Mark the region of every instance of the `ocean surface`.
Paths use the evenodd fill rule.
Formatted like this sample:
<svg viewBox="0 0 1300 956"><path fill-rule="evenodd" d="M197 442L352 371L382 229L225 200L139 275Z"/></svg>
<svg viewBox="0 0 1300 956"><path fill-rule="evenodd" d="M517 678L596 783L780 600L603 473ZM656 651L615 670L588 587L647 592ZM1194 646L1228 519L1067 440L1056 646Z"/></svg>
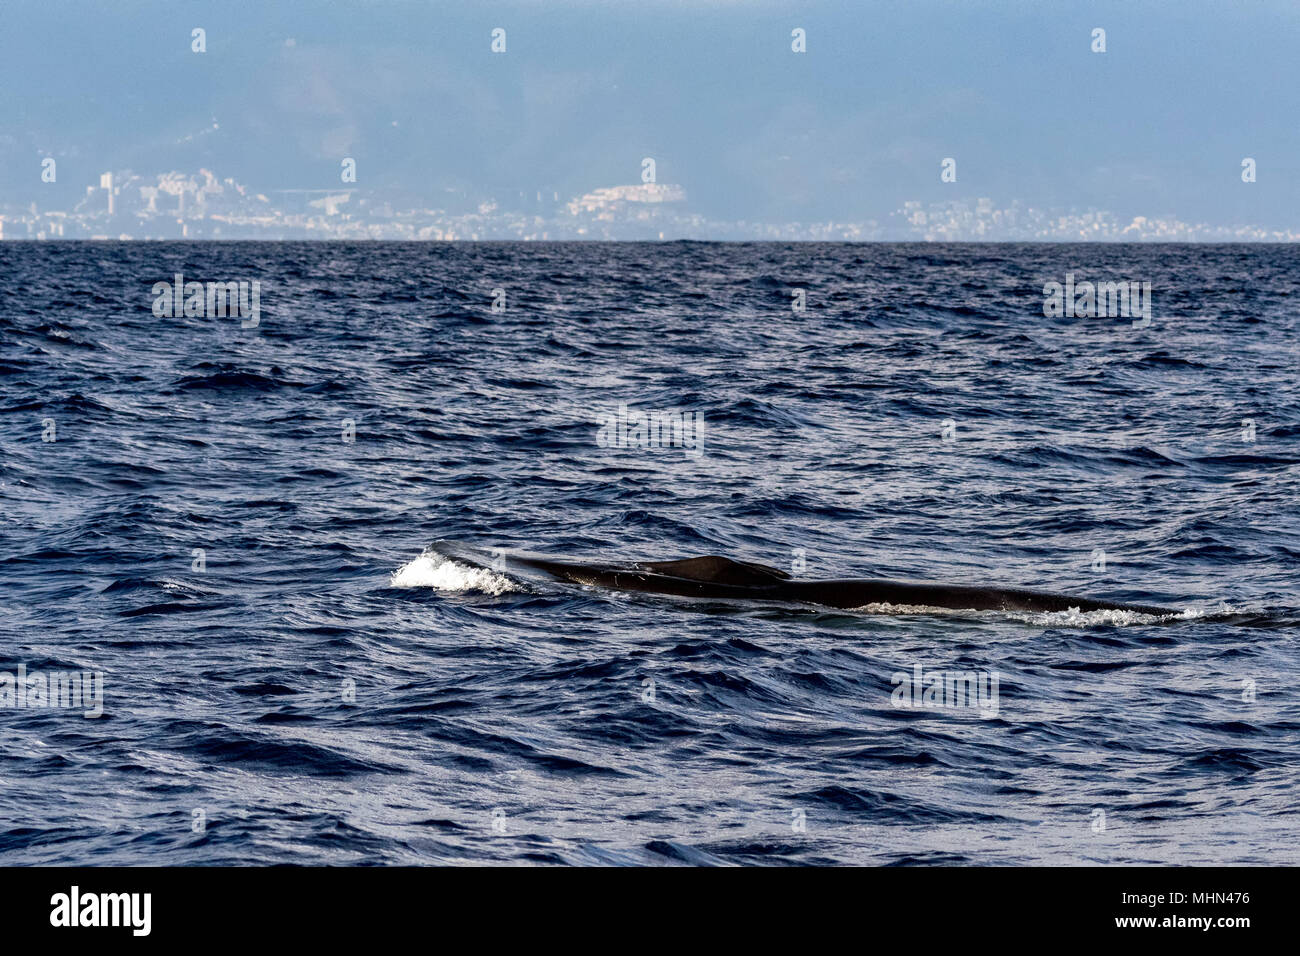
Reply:
<svg viewBox="0 0 1300 956"><path fill-rule="evenodd" d="M1280 246L1080 245L5 243L0 259L0 864L1182 864L1300 862L1300 248ZM626 562L719 553L812 578L870 576L1035 588L1172 607L1175 614L943 612L882 606L851 611L699 601L529 581L451 560L433 545L446 538L486 549ZM260 281L258 325L229 316L155 317L153 285L179 273L196 282ZM1045 283L1149 281L1151 318L1043 315ZM20 700L18 674L102 674L102 716ZM975 674L981 702L906 692L918 675ZM598 432L617 415L688 423L653 440L635 428Z"/></svg>

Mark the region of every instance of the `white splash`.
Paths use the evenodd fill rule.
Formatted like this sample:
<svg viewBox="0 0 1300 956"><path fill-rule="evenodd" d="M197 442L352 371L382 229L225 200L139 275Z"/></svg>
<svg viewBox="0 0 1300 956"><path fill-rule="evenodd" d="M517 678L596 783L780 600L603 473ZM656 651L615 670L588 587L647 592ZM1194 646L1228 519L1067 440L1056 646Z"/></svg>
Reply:
<svg viewBox="0 0 1300 956"><path fill-rule="evenodd" d="M476 591L492 595L524 590L519 584L502 573L457 562L437 552L426 551L393 573L390 582L393 587L428 587L443 591L455 592Z"/></svg>
<svg viewBox="0 0 1300 956"><path fill-rule="evenodd" d="M863 613L893 616L912 615L916 614L946 616L968 616L975 612L969 610L941 608L934 606L899 604L894 604L887 602L875 602L849 609Z"/></svg>
<svg viewBox="0 0 1300 956"><path fill-rule="evenodd" d="M1191 609L1165 615L1156 615L1117 609L1107 609L1084 612L1076 608L1054 612L977 611L966 609L950 609L926 606L880 603L874 603L852 609L864 613L886 615L921 615L1009 619L1042 627L1072 627L1140 625L1164 621L1196 619L1207 615L1205 611Z"/></svg>
<svg viewBox="0 0 1300 956"><path fill-rule="evenodd" d="M1158 615L1119 609L1103 609L1084 612L1076 607L1064 611L1044 612L1015 612L1008 615L1014 619L1042 627L1072 627L1141 625L1164 621L1194 619L1204 616L1204 612L1190 609L1175 613Z"/></svg>

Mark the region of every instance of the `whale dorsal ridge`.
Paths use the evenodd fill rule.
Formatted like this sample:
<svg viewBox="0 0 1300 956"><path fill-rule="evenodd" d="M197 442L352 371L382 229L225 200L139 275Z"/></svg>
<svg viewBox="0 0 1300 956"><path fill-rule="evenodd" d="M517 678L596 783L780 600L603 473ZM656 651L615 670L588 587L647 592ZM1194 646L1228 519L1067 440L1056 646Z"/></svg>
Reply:
<svg viewBox="0 0 1300 956"><path fill-rule="evenodd" d="M748 562L740 562L721 556L712 555L662 562L643 562L641 566L657 573L682 578L738 586L753 586L771 584L776 581L789 579L789 575L783 571L760 564Z"/></svg>

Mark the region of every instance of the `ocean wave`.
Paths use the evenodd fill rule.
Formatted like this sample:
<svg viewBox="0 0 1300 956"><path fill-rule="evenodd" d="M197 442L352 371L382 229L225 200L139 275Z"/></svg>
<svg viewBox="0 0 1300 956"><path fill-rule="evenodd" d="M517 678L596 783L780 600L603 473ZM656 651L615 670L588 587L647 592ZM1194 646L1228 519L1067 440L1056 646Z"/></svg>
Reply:
<svg viewBox="0 0 1300 956"><path fill-rule="evenodd" d="M3 709L1 816L24 824L0 833L0 853L12 864L459 863L1237 864L1298 862L1291 768L1300 760L1290 689L1300 682L1299 398L1291 358L1300 348L1297 248L1153 245L927 246L784 244L9 243L0 325L17 344L0 361L1 675L104 672L104 717L64 708ZM850 610L623 592L555 581L443 537L561 558L652 560L716 553L755 560L817 579L876 577L1065 588L1071 594L1150 601L1178 613L960 611L892 605ZM1148 277L1167 294L1158 339L1110 324L1042 318L1042 281L1067 273ZM274 301L258 330L202 319L157 323L141 276L274 277ZM595 415L619 406L701 411L705 453L597 446ZM894 674L999 674L999 709L894 706ZM106 287L105 273L131 277L131 299L102 303L77 291ZM513 290L508 311L491 312L485 285ZM808 313L790 312L790 286L810 288ZM1105 808L1105 834L1089 829L1091 808ZM190 807L215 824L194 835ZM1186 822L1213 819L1189 843Z"/></svg>

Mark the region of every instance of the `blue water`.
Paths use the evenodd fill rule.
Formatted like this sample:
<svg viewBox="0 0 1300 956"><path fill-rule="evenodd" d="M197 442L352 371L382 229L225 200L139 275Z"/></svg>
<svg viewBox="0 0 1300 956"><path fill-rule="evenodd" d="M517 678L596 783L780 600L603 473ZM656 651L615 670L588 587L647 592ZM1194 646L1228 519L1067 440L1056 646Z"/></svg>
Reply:
<svg viewBox="0 0 1300 956"><path fill-rule="evenodd" d="M1293 247L608 244L1 244L0 264L0 672L103 671L103 716L66 708L0 708L0 863L1240 863L1299 862L1300 592L1300 251ZM1173 607L1176 616L974 613L731 605L536 583L451 562L429 547L436 539L591 559L663 559L713 553L774 565L810 577L871 576L1030 587ZM154 318L150 286L179 272L196 281L261 280L261 324L246 330L237 318ZM1153 319L1043 317L1043 287L1066 276L1152 282ZM699 448L601 447L596 419L619 407L701 413ZM895 706L893 675L916 668L998 675L997 709ZM791 309L794 288L806 289L807 311Z"/></svg>

